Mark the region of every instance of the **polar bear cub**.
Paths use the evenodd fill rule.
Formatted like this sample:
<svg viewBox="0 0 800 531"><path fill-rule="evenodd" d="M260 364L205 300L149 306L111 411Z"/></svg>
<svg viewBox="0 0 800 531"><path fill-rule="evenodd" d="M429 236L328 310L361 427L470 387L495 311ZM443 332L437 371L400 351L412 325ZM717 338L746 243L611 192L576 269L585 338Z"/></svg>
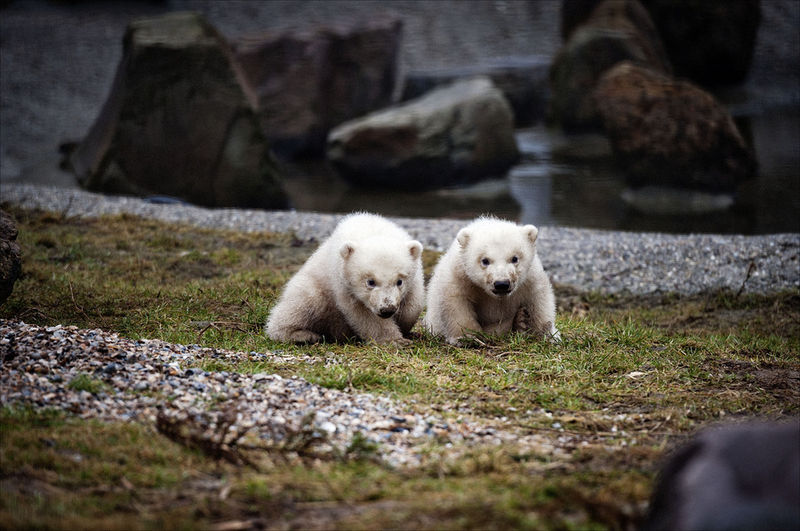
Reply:
<svg viewBox="0 0 800 531"><path fill-rule="evenodd" d="M525 331L558 340L560 336L555 326L555 300L551 283L536 252L537 227L530 225L520 226L514 223L491 217L480 217L460 230L455 240L437 264L428 286L425 326L434 334L441 335L451 344L458 344L460 339L474 331L492 334L504 334L514 330Z"/></svg>
<svg viewBox="0 0 800 531"><path fill-rule="evenodd" d="M422 245L397 225L378 215L358 213L345 217L287 284L278 302L271 312L266 325L267 335L274 340L292 342L340 341L356 337L381 343L407 344L411 342L404 338L416 322L424 306L424 283L421 259Z"/></svg>

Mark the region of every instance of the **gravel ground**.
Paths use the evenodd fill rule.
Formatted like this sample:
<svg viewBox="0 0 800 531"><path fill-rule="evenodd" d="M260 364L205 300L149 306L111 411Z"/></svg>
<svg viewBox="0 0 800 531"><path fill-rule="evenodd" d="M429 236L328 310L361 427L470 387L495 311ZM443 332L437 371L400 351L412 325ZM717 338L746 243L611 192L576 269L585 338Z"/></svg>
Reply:
<svg viewBox="0 0 800 531"><path fill-rule="evenodd" d="M378 444L377 455L392 467L418 466L423 463L423 450L436 443L457 451L476 445L512 443L556 458L580 445L603 440L605 435L581 440L570 434L555 432L550 436L498 428L505 418L476 421L458 412L446 418L441 414L379 396L338 391L314 385L298 377L286 378L267 373L249 374L204 371L195 367L202 361L262 361L289 365L301 363L343 364L347 361L332 355L326 358L283 355L279 353L242 353L148 340L133 341L100 331L58 326L44 328L15 321L0 320L0 400L3 404L18 403L62 409L81 417L110 421L136 421L154 424L163 432L191 431L194 442L204 441L207 447L233 453L239 443L262 449L293 449L309 440L316 455L343 456L357 433ZM76 382L87 378L102 383L102 389L91 393ZM633 417L618 420L637 422Z"/></svg>
<svg viewBox="0 0 800 531"><path fill-rule="evenodd" d="M555 283L583 290L641 295L664 293L698 294L724 289L749 293L771 293L800 288L800 233L757 236L725 235L685 235L615 232L558 227L541 227L538 251L545 268ZM127 213L166 221L245 231L291 232L304 241L319 242L333 230L341 215L288 211L266 211L231 209L212 209L176 204L154 204L138 198L105 196L76 189L7 184L2 189L2 201L30 208L38 208L63 213L69 216L92 217L110 214ZM459 228L465 224L464 220L394 218L428 249L444 250L452 241Z"/></svg>

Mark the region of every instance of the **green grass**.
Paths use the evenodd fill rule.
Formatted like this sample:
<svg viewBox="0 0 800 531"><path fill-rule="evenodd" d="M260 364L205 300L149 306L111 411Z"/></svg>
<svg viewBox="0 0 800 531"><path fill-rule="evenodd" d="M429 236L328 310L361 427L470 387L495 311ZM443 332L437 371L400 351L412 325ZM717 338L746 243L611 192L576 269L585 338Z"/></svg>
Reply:
<svg viewBox="0 0 800 531"><path fill-rule="evenodd" d="M106 389L108 387L105 383L86 374L81 373L77 375L67 384L67 388L76 391L85 391L92 394L96 394Z"/></svg>
<svg viewBox="0 0 800 531"><path fill-rule="evenodd" d="M767 296L720 293L691 297L672 294L656 297L609 296L557 287L562 344L543 343L520 335L483 339L472 348L453 347L417 328L414 344L404 349L360 343L301 346L274 343L263 335L263 324L283 285L314 249L286 235L236 233L160 223L124 215L83 221L53 214L8 208L18 221L24 264L12 296L0 307L0 317L44 325L59 324L101 329L135 339L148 338L217 348L282 354L233 363L214 360L198 363L204 370L297 375L330 388L390 395L422 413L434 411L457 422L459 415L505 429L551 438L573 436L576 447L561 456L514 446L452 450L432 441L421 469L395 471L373 460L375 447L355 437L346 458L327 460L265 460L256 468L219 462L166 439L148 425L87 422L62 413L9 406L0 411L2 474L0 520L10 527L141 528L208 527L221 522L249 522L253 525L340 528L410 527L429 528L619 528L638 524L660 457L696 429L711 422L755 416L779 419L798 415L800 392L792 372L800 370L800 294L793 292ZM105 391L105 383L89 375L79 375L64 385L93 394ZM424 253L428 274L438 255ZM290 355L319 358L312 364Z"/></svg>

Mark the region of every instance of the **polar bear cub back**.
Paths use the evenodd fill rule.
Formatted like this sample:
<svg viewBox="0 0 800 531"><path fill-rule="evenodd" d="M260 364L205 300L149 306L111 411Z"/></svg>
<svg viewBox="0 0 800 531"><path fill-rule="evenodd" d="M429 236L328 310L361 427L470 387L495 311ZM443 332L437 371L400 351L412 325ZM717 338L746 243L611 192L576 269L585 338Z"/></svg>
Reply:
<svg viewBox="0 0 800 531"><path fill-rule="evenodd" d="M392 342L402 344L410 343L403 336L408 334L420 315L424 302L424 289L421 256L423 246L400 227L381 216L360 213L347 216L287 284L281 297L269 316L266 327L267 335L274 340L295 342L338 341L356 337L381 343Z"/></svg>
<svg viewBox="0 0 800 531"><path fill-rule="evenodd" d="M536 252L537 227L530 225L521 226L491 217L480 217L460 230L456 238L436 266L428 287L425 324L432 333L444 336L447 341L454 344L472 331L501 335L516 329L554 338L560 337L555 325L555 299L550 281Z"/></svg>

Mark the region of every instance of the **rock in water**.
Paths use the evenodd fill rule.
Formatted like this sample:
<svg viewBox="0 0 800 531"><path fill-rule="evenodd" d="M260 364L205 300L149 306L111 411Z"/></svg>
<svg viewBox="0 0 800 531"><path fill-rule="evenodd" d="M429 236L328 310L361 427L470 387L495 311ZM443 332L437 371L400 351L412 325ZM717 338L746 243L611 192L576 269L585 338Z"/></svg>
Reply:
<svg viewBox="0 0 800 531"><path fill-rule="evenodd" d="M154 18L135 21L130 24L124 38L124 50L110 94L99 116L88 134L71 155L68 162L83 186L94 191L140 195L162 195L178 197L199 205L275 208L286 207L287 197L277 174L269 147L258 126L255 100L240 81L241 76L228 45L220 34L198 14L177 12Z"/></svg>
<svg viewBox="0 0 800 531"><path fill-rule="evenodd" d="M604 0L595 7L588 19L570 32L569 38L553 60L550 72L551 98L548 110L548 121L569 131L575 131L595 129L599 127L598 116L591 93L603 73L617 64L626 60L668 74L672 72L659 36L651 19L642 6L635 0Z"/></svg>
<svg viewBox="0 0 800 531"><path fill-rule="evenodd" d="M637 187L654 185L694 189L717 193L734 191L737 184L753 175L756 167L755 158L743 139L727 110L710 94L689 82L672 79L651 70L624 62L605 73L599 81L593 96L605 130L610 140L616 161L625 173L629 186Z"/></svg>
<svg viewBox="0 0 800 531"><path fill-rule="evenodd" d="M485 177L502 175L519 159L519 153L513 133L513 116L509 103L487 77L476 77L435 90L416 100L343 124L332 131L328 138L327 156L334 167L345 179L364 186L403 189L423 189L478 180Z"/></svg>
<svg viewBox="0 0 800 531"><path fill-rule="evenodd" d="M624 0L628 3L641 3L635 10L647 10L665 51L677 77L687 78L703 86L714 86L739 83L746 80L755 49L758 30L761 20L761 0L638 0ZM602 0L561 0L561 36L566 42L572 33L589 19ZM783 3L770 0L773 5Z"/></svg>
<svg viewBox="0 0 800 531"><path fill-rule="evenodd" d="M459 80L484 75L490 78L495 86L502 91L513 109L516 128L532 125L544 119L547 103L550 97L549 90L549 72L550 58L542 55L530 55L532 56L499 57L485 63L460 67L412 71L406 73L402 97L403 101L419 98L429 91L452 83Z"/></svg>

